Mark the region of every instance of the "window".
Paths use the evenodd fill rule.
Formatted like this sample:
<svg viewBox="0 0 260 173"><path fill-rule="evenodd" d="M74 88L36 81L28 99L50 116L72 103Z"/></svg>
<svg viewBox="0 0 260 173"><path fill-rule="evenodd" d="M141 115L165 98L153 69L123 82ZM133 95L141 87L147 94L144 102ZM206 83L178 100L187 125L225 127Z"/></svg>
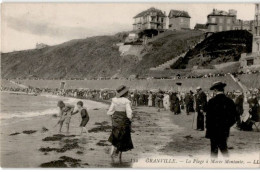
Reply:
<svg viewBox="0 0 260 173"><path fill-rule="evenodd" d="M172 26L172 24L170 24L169 27L170 29Z"/></svg>
<svg viewBox="0 0 260 173"><path fill-rule="evenodd" d="M219 23L223 23L223 18L219 18Z"/></svg>
<svg viewBox="0 0 260 173"><path fill-rule="evenodd" d="M219 32L223 31L223 26L219 26Z"/></svg>
<svg viewBox="0 0 260 173"><path fill-rule="evenodd" d="M247 59L247 66L250 66L254 64L254 60L253 59L249 59L248 61Z"/></svg>
<svg viewBox="0 0 260 173"><path fill-rule="evenodd" d="M215 23L216 22L216 18L214 17L211 18L211 23Z"/></svg>
<svg viewBox="0 0 260 173"><path fill-rule="evenodd" d="M231 30L231 27L229 26L226 27L227 30Z"/></svg>
<svg viewBox="0 0 260 173"><path fill-rule="evenodd" d="M229 17L227 20L228 25L229 24L231 23L231 19Z"/></svg>
<svg viewBox="0 0 260 173"><path fill-rule="evenodd" d="M211 32L215 32L215 26L211 26L210 29Z"/></svg>
<svg viewBox="0 0 260 173"><path fill-rule="evenodd" d="M180 22L182 23L183 22L183 18L180 18Z"/></svg>

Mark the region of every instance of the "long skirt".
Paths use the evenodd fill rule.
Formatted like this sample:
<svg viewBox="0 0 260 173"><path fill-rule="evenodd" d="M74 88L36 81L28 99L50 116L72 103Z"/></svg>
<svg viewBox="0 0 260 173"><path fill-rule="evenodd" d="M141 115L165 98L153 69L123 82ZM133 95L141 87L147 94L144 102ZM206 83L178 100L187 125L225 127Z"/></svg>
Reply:
<svg viewBox="0 0 260 173"><path fill-rule="evenodd" d="M131 137L131 123L129 119L127 117L126 112L122 112L116 111L112 117L112 131L108 141L112 143L113 146L117 148L118 151L123 152L130 150L134 148L133 145Z"/></svg>
<svg viewBox="0 0 260 173"><path fill-rule="evenodd" d="M148 102L148 106L151 107L153 106L152 99L149 99Z"/></svg>

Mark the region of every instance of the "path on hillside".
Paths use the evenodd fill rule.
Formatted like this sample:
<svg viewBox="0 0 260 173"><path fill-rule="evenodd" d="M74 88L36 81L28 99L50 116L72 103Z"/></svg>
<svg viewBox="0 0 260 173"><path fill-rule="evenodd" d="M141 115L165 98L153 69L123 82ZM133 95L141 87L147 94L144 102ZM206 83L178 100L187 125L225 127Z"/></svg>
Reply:
<svg viewBox="0 0 260 173"><path fill-rule="evenodd" d="M231 77L234 81L235 82L241 87L243 93L246 94L248 90L248 89L245 85L241 83L242 82L237 79L239 78L235 78L234 75L230 74Z"/></svg>
<svg viewBox="0 0 260 173"><path fill-rule="evenodd" d="M24 88L28 88L28 86L21 84L18 83L14 81L10 80L11 83L19 87Z"/></svg>
<svg viewBox="0 0 260 173"><path fill-rule="evenodd" d="M162 64L159 65L155 67L150 68L150 70L154 71L161 70L166 70L166 69L171 67L171 65L173 65L175 63L181 58L185 57L188 52L193 49L199 44L204 40L199 41L196 45L193 46L188 50L180 55L177 56L167 61Z"/></svg>

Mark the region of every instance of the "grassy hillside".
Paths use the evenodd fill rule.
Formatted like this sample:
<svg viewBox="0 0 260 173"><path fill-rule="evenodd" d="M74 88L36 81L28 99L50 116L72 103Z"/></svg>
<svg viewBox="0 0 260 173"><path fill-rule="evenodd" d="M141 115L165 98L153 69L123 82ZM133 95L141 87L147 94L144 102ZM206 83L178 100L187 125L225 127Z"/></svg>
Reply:
<svg viewBox="0 0 260 173"><path fill-rule="evenodd" d="M216 33L212 35L207 38L193 49L188 52L185 57L181 59L176 63L171 66L173 69L177 69L192 68L193 66L197 66L200 68L213 68L213 65L229 62L238 61L240 58L241 53L251 52L252 42L252 34L247 31L241 30L237 30L233 31L228 31Z"/></svg>
<svg viewBox="0 0 260 173"><path fill-rule="evenodd" d="M137 74L141 76L147 74L150 68L156 66L168 60L185 51L201 37L202 33L198 31L169 31L160 35L147 45L144 50L146 53L141 61L137 61L135 57L131 56L127 56L121 57L116 44L122 41L125 37L126 33L120 33L113 36L100 36L77 40L73 40L59 45L53 46L38 50L29 50L6 53L2 53L1 62L1 74L2 78L24 78L35 77L45 79L89 78L96 77L110 77L116 75L127 77L133 74Z"/></svg>

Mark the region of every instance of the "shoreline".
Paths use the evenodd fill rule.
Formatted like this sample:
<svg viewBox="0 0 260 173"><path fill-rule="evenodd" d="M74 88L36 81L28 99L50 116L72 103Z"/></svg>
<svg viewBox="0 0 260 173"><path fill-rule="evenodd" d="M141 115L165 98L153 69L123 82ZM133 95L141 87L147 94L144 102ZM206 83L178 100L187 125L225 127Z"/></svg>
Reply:
<svg viewBox="0 0 260 173"><path fill-rule="evenodd" d="M98 103L97 108L87 108L88 110L93 109L99 109L102 107L107 107L110 102L111 101L104 101L92 99L83 99L72 97L68 97L56 95L54 95L47 93L37 95L29 94L25 93L27 92L22 92L4 91L0 91L1 92L11 94L16 94L21 95L32 96L39 97L37 96L46 97L53 97L58 98L61 100L65 100L65 102L69 102L69 104L77 105L76 104L76 102L81 100L82 101L84 102L85 101L89 102L94 105L94 104ZM5 121L10 119L12 120L16 119L17 120L22 119L26 118L25 119L34 117L43 116L49 116L54 114L58 114L57 113L56 109L53 113L39 114L38 116L36 112L35 115L34 115L23 117L13 116L15 117L1 117L0 121ZM31 114L35 114L32 112L26 112L24 113ZM43 111L43 112L45 111L47 112L52 109L51 108ZM74 101L75 101L75 103L71 103ZM1 109L0 111L1 113Z"/></svg>
<svg viewBox="0 0 260 173"><path fill-rule="evenodd" d="M104 168L126 167L141 168L179 168L182 166L188 168L192 167L201 168L200 164L178 164L169 162L157 164L151 162L147 162L147 158L152 160L161 159L173 159L178 160L187 159L208 158L210 151L210 144L209 140L205 138L205 131L197 131L191 128L194 114L187 115L183 109L181 115L175 115L171 112L162 110L159 113L155 107L143 107L133 107L134 115L132 126L132 137L134 149L123 154L123 162L118 162L118 159L111 160L109 153L111 145L108 140L111 130L112 123L110 117L106 115L107 110L104 106L98 109L88 109L90 120L86 127L89 133L79 136L80 130L79 126L81 119L79 114L74 115L71 120L69 134L64 133L64 126L60 135L58 132L58 127L54 127L59 118L50 115L30 117L16 122L10 118L10 123L3 126L1 120L1 167L8 168L35 168L44 167L97 168L95 167ZM255 158L256 151L259 151L259 133L254 131L252 132L241 131L231 128L230 137L228 141L228 145L231 156L241 160L245 154L251 154L250 158ZM260 167L256 163L255 165L250 164L250 167ZM223 165L214 165L218 168L223 168ZM236 168L246 166L239 164ZM209 164L203 166L209 168Z"/></svg>

